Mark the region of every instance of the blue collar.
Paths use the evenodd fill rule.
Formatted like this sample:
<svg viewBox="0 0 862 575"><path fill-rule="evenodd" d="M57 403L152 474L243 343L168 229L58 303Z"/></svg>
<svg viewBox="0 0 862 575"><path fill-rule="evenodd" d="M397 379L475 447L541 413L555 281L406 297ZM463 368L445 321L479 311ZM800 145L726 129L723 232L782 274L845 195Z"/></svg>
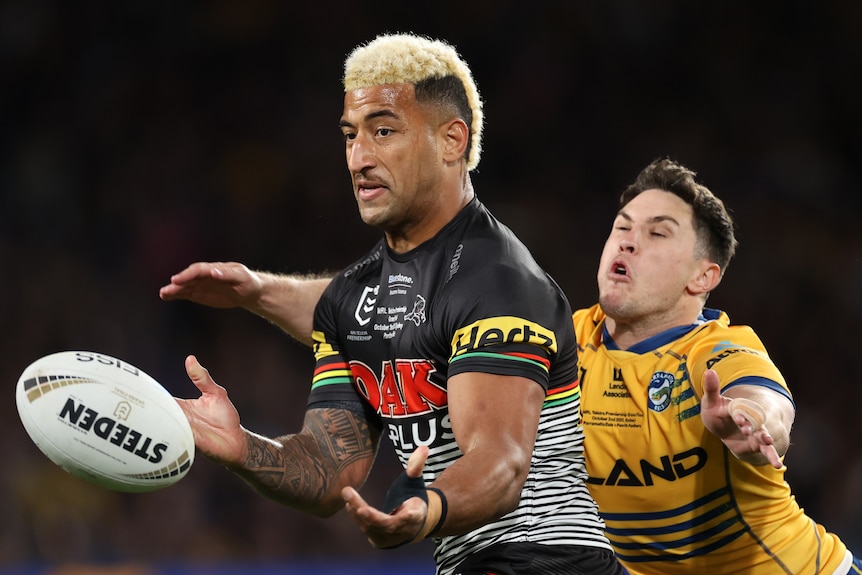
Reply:
<svg viewBox="0 0 862 575"><path fill-rule="evenodd" d="M671 328L635 344L625 351L640 354L648 353L664 345L680 338L699 326L708 321L717 319L721 314L720 310L705 308L694 324ZM602 327L602 342L607 349L612 350L621 350L607 331L606 320Z"/></svg>

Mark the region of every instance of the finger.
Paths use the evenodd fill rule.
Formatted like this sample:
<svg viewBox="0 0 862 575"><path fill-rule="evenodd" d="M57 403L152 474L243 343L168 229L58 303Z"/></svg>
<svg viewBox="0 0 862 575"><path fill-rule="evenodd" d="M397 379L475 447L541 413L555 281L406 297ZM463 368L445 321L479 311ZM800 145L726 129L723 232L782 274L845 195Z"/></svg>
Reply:
<svg viewBox="0 0 862 575"><path fill-rule="evenodd" d="M201 262L195 262L179 272L171 276L170 283L160 288L159 293L161 299L166 300L172 299L177 297L188 284L199 277L209 273L203 271L208 264Z"/></svg>
<svg viewBox="0 0 862 575"><path fill-rule="evenodd" d="M405 471L410 478L417 478L422 476L422 473L429 454L429 448L426 446L420 446L413 452L408 460Z"/></svg>
<svg viewBox="0 0 862 575"><path fill-rule="evenodd" d="M210 264L206 262L195 262L179 272L171 276L171 283L179 285L182 285L199 277L209 275Z"/></svg>
<svg viewBox="0 0 862 575"><path fill-rule="evenodd" d="M702 379L704 398L713 401L718 401L720 394L720 380L718 375L715 371L710 369L705 371Z"/></svg>
<svg viewBox="0 0 862 575"><path fill-rule="evenodd" d="M767 459L772 466L776 469L782 469L784 466L783 462L774 446L770 444L761 446L761 452Z"/></svg>
<svg viewBox="0 0 862 575"><path fill-rule="evenodd" d="M188 355L185 361L185 367L187 374L194 385L203 393L211 390L216 387L215 382L210 375L207 369L202 366L194 355Z"/></svg>
<svg viewBox="0 0 862 575"><path fill-rule="evenodd" d="M342 497L348 507L354 511L354 512L362 508L369 507L365 501L355 488L347 486L342 489Z"/></svg>
<svg viewBox="0 0 862 575"><path fill-rule="evenodd" d="M369 505L355 489L351 487L346 487L342 489L342 497L345 502L345 507L348 512L356 523L365 531L372 520L375 513L380 515L385 518L389 516L381 513Z"/></svg>

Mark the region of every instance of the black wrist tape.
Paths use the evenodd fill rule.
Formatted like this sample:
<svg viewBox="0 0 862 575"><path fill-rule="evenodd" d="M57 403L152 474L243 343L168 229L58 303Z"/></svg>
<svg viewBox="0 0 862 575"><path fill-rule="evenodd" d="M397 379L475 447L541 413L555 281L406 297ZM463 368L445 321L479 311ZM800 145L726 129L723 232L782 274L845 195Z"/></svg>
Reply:
<svg viewBox="0 0 862 575"><path fill-rule="evenodd" d="M383 507L385 513L390 514L405 501L413 497L419 497L427 504L428 500L424 481L422 477L414 478L407 476L406 471L402 471L389 488L385 496Z"/></svg>

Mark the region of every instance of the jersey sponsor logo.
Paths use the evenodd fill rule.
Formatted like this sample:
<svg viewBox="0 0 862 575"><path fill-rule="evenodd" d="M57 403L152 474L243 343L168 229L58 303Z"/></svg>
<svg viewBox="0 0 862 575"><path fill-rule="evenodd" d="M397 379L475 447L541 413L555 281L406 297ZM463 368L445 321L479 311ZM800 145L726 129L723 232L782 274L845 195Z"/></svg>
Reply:
<svg viewBox="0 0 862 575"><path fill-rule="evenodd" d="M411 312L404 314L404 321L412 321L417 327L426 321L425 308L426 310L426 301L424 297L420 295L417 295L413 305L413 309Z"/></svg>
<svg viewBox="0 0 862 575"><path fill-rule="evenodd" d="M644 459L639 460L636 464L631 464L622 459L617 459L607 477L588 477L588 483L602 485L635 487L654 486L657 480L672 482L689 476L704 468L707 462L708 456L707 451L699 446L676 454L661 456L657 462Z"/></svg>
<svg viewBox="0 0 862 575"><path fill-rule="evenodd" d="M626 384L625 384L621 369L615 367L613 370L613 381L609 382L606 389L603 392L603 397L627 398L632 396L631 395Z"/></svg>
<svg viewBox="0 0 862 575"><path fill-rule="evenodd" d="M708 360L706 365L707 369L711 369L715 364L732 355L738 353L746 353L756 355L761 355L759 351L744 347L727 348L718 355Z"/></svg>
<svg viewBox="0 0 862 575"><path fill-rule="evenodd" d="M428 413L448 405L447 394L445 389L432 382L431 377L436 370L429 360L415 360L402 359L383 362L379 376L368 365L355 360L349 363L358 390L377 412L386 417L408 417Z"/></svg>
<svg viewBox="0 0 862 575"><path fill-rule="evenodd" d="M671 393L675 379L673 374L666 372L655 372L652 376L647 391L649 408L654 411L661 412L667 409L671 404Z"/></svg>
<svg viewBox="0 0 862 575"><path fill-rule="evenodd" d="M448 413L441 417L427 418L414 418L410 420L397 420L388 422L388 435L394 446L398 446L401 451L409 453L419 446L425 445L430 446L441 441L450 441L454 438Z"/></svg>
<svg viewBox="0 0 862 575"><path fill-rule="evenodd" d="M383 248L382 244L374 252L364 259L356 264L351 269L344 271L344 277L349 277L357 273L365 267L375 261L380 260Z"/></svg>
<svg viewBox="0 0 862 575"><path fill-rule="evenodd" d="M502 316L479 320L456 331L452 341L452 357L490 345L505 343L523 343L536 344L546 348L552 352L557 352L557 343L555 333L534 322L521 318L509 316Z"/></svg>
<svg viewBox="0 0 862 575"><path fill-rule="evenodd" d="M711 354L729 348L736 347L736 345L729 341L720 341L713 348Z"/></svg>
<svg viewBox="0 0 862 575"><path fill-rule="evenodd" d="M453 276L459 271L460 267L460 260L463 250L463 244L459 244L456 249L450 262L449 273L445 283L452 279Z"/></svg>
<svg viewBox="0 0 862 575"><path fill-rule="evenodd" d="M371 312L373 312L377 301L377 297L379 289L379 285L374 286L366 286L363 290L354 312L354 317L360 326L365 326L371 321Z"/></svg>
<svg viewBox="0 0 862 575"><path fill-rule="evenodd" d="M388 277L388 282L390 287L395 286L406 288L411 287L414 281L412 277L398 273L400 274L390 274Z"/></svg>
<svg viewBox="0 0 862 575"><path fill-rule="evenodd" d="M405 295L408 293L408 289L412 287L414 281L412 277L400 274L390 274L388 277L388 285L389 295Z"/></svg>

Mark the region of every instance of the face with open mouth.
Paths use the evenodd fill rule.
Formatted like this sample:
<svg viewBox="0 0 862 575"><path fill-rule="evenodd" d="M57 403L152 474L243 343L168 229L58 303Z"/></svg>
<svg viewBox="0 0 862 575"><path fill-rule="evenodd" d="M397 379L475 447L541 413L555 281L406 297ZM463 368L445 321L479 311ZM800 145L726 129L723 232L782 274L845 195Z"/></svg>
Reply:
<svg viewBox="0 0 862 575"><path fill-rule="evenodd" d="M701 271L704 259L696 257L697 238L693 225L693 212L690 206L675 194L661 190L654 189L645 191L636 196L619 211L604 247L597 276L600 302L607 315L620 321L636 321L645 317L653 318L673 315L691 293L691 283Z"/></svg>

